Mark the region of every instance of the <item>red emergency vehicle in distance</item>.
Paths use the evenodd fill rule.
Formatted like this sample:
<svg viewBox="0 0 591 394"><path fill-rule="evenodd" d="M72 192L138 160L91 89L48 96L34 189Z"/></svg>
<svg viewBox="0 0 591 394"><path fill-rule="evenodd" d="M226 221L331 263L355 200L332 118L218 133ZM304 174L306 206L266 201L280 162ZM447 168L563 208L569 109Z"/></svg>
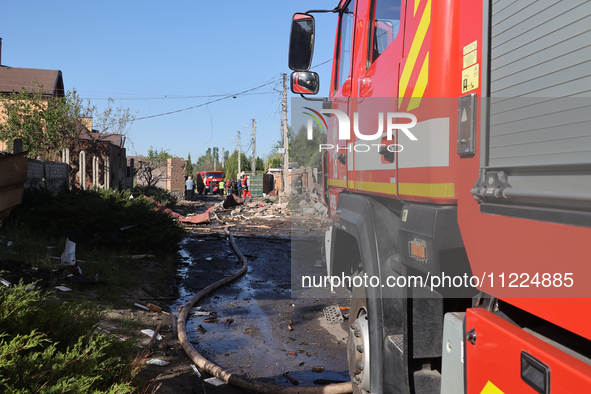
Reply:
<svg viewBox="0 0 591 394"><path fill-rule="evenodd" d="M201 171L200 174L203 180L205 187L205 194L212 193L213 188L213 193L217 193L219 189L219 182L223 180L223 175L222 171Z"/></svg>
<svg viewBox="0 0 591 394"><path fill-rule="evenodd" d="M584 0L535 2L504 0L340 0L334 9L295 14L292 25L289 66L292 70L292 93L311 91L320 83L316 74L309 72L316 33L311 12L333 12L339 14L333 62L328 98L319 113L327 118L327 148L323 155L324 195L333 223L326 235L328 276L378 278L376 286L353 286L347 354L354 393L454 394L565 393L591 392L591 309L589 241L591 237L591 50L591 2ZM397 130L393 140L384 138L372 109L373 105L386 109L377 113L411 113L419 119L412 131L418 142ZM409 278L440 279L445 276L480 278L474 295L457 296L452 285L432 291L422 286L391 286ZM404 151L370 148L390 143L404 145ZM348 118L350 130L341 130L341 120ZM377 144L369 143L367 132L377 136Z"/></svg>

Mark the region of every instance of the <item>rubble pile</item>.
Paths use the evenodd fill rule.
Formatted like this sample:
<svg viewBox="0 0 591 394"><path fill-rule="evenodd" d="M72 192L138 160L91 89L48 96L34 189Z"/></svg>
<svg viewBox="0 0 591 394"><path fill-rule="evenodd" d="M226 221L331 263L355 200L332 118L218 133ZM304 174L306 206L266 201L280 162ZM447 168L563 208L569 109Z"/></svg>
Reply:
<svg viewBox="0 0 591 394"><path fill-rule="evenodd" d="M299 201L299 205L304 215L328 216L328 208L316 193L310 193L306 198Z"/></svg>

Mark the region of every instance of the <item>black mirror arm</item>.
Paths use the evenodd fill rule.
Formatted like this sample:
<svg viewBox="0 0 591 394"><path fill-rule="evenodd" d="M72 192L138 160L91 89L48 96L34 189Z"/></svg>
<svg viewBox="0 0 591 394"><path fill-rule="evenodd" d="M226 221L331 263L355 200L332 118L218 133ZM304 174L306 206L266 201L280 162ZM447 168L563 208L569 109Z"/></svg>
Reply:
<svg viewBox="0 0 591 394"><path fill-rule="evenodd" d="M309 101L324 101L324 98L312 98L305 96L304 95L300 93L300 96L306 100Z"/></svg>
<svg viewBox="0 0 591 394"><path fill-rule="evenodd" d="M341 10L342 9L338 6L331 10L310 10L305 12L305 14L316 13L339 13Z"/></svg>

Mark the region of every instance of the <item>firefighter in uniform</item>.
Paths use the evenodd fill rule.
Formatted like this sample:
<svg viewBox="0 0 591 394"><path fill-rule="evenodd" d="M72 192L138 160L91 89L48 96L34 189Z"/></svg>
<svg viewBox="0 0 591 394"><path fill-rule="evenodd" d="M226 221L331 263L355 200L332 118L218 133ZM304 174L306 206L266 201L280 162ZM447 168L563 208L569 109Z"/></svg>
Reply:
<svg viewBox="0 0 591 394"><path fill-rule="evenodd" d="M242 183L243 189L243 199L246 200L246 197L249 196L250 198L250 202L252 202L252 196L249 190L248 189L248 180L247 176L244 176Z"/></svg>

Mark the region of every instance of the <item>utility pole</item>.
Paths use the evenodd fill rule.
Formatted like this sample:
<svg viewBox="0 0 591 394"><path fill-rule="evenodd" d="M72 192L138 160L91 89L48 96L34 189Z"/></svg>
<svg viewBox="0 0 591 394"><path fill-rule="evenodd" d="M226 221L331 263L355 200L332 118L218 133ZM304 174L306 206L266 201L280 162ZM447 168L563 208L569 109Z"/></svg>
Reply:
<svg viewBox="0 0 591 394"><path fill-rule="evenodd" d="M224 149L226 148L222 147L222 156L221 160L222 168L223 168L225 164L224 155L225 154Z"/></svg>
<svg viewBox="0 0 591 394"><path fill-rule="evenodd" d="M255 119L252 119L252 166L251 164L252 170L251 172L253 176L254 175L256 174L256 159L255 152L256 138Z"/></svg>
<svg viewBox="0 0 591 394"><path fill-rule="evenodd" d="M240 130L237 131L238 135L238 168L237 177L238 177L241 171L241 149L240 134Z"/></svg>
<svg viewBox="0 0 591 394"><path fill-rule="evenodd" d="M282 107L282 111L283 143L283 147L284 151L283 156L283 161L284 165L283 172L283 188L285 194L289 194L289 184L288 175L289 159L288 150L289 146L288 141L287 111L287 74L283 72L283 90Z"/></svg>

